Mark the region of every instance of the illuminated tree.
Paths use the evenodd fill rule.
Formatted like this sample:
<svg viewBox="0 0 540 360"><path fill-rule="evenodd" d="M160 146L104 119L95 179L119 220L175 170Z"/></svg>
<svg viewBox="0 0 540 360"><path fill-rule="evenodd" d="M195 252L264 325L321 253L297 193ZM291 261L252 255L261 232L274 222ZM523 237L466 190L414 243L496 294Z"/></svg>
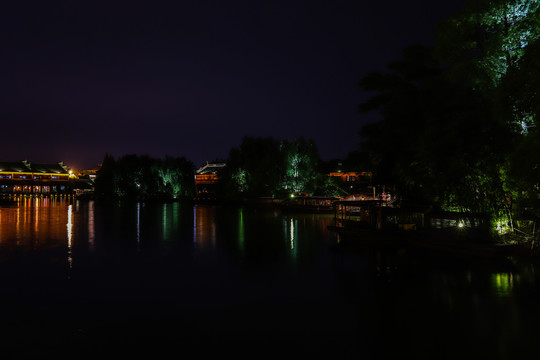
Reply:
<svg viewBox="0 0 540 360"><path fill-rule="evenodd" d="M535 128L540 106L536 93L540 85L539 46L539 1L525 0L473 0L468 2L465 9L439 25L434 57L412 48L406 50L403 60L390 65L388 74L372 73L361 81L361 89L377 93L361 106L362 111L379 110L383 120L363 127L361 134L364 139L361 149L366 157L371 159L374 172L385 181L394 182L412 193L416 199L424 199L448 209L487 213L498 223L500 218L510 219L512 203L529 189L539 186L530 176L520 177L528 170L540 167L540 161L535 154L536 148L531 131ZM529 156L523 161L526 152Z"/></svg>
<svg viewBox="0 0 540 360"><path fill-rule="evenodd" d="M285 171L282 186L285 191L294 192L315 192L320 181L319 164L320 161L318 151L314 140L306 140L301 137L287 141L285 140L281 142L280 147L283 154L285 165Z"/></svg>
<svg viewBox="0 0 540 360"><path fill-rule="evenodd" d="M479 91L498 88L508 73L519 69L522 57L526 54L528 45L536 41L540 35L540 2L536 0L470 0L465 9L441 24L438 33L437 50L438 58L447 64L449 68L446 72L450 74L466 71L470 77L476 79L474 86ZM505 114L507 123L518 133L526 133L528 128L536 123L531 113L523 108L522 100L507 92L502 92L497 89L499 100L507 104L509 110Z"/></svg>
<svg viewBox="0 0 540 360"><path fill-rule="evenodd" d="M383 120L366 126L360 131L363 138L361 149L365 158L372 160L371 167L376 177L376 182L396 186L399 193L417 201L426 202L450 210L488 213L494 218L508 212L508 205L505 199L504 185L499 172L509 145L505 141L508 134L506 125L496 113L495 100L489 86L482 86L482 92L478 90L479 79L470 75L467 67L442 67L430 54L429 48L412 47L405 50L402 61L391 64L387 74L373 73L361 80L360 85L362 89L376 93L359 107L362 112L377 110L381 115Z"/></svg>
<svg viewBox="0 0 540 360"><path fill-rule="evenodd" d="M259 138L245 137L239 147L231 149L227 165L221 177L220 192L223 198L236 199L268 196L277 197L288 196L292 192L305 192L314 193L320 186L324 177L319 173L319 157L317 148L313 140L306 140L302 138L278 141L272 138Z"/></svg>
<svg viewBox="0 0 540 360"><path fill-rule="evenodd" d="M539 37L538 20L539 0L470 0L463 11L459 12L441 24L439 28L437 41L439 58L448 60L455 64L472 61L492 79L494 85L504 76L509 68L517 66L528 44Z"/></svg>
<svg viewBox="0 0 540 360"><path fill-rule="evenodd" d="M168 157L164 160L154 159L147 156L126 155L115 161L112 156L106 155L96 180L96 192L102 197L163 197L167 198L192 197L194 193L194 182L193 177L194 167L192 163L184 158L176 158Z"/></svg>

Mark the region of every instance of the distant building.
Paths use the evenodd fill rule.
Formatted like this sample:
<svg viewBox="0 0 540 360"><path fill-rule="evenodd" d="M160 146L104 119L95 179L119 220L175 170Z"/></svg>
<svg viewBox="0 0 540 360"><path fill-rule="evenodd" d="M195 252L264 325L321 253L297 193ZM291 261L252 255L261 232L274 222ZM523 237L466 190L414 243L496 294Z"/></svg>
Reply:
<svg viewBox="0 0 540 360"><path fill-rule="evenodd" d="M88 179L94 181L96 181L95 180L97 176L97 172L101 169L102 165L100 164L90 169L82 170L81 169L78 173L78 178L81 179Z"/></svg>
<svg viewBox="0 0 540 360"><path fill-rule="evenodd" d="M325 174L332 179L341 196L355 194L372 193L372 189L371 185L372 181L372 176L371 172L363 171L343 171L339 169Z"/></svg>
<svg viewBox="0 0 540 360"><path fill-rule="evenodd" d="M72 187L70 180L73 176L68 169L62 162L52 163L31 163L25 160L18 162L0 162L0 193L25 194L38 194L71 193Z"/></svg>
<svg viewBox="0 0 540 360"><path fill-rule="evenodd" d="M219 181L219 177L218 173L227 166L225 163L208 163L196 171L195 178L195 182L196 198L203 200L210 200L215 199L216 193L216 187Z"/></svg>
<svg viewBox="0 0 540 360"><path fill-rule="evenodd" d="M330 172L330 173L326 175L336 179L338 179L342 183L350 183L348 184L357 183L363 181L371 181L372 177L371 173L369 172L344 172L338 171L336 172Z"/></svg>

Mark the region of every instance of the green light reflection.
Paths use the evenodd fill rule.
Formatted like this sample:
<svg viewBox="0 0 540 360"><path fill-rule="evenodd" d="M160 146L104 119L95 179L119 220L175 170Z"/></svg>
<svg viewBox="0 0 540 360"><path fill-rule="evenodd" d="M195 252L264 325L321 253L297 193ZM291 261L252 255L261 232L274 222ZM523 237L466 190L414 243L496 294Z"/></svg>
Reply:
<svg viewBox="0 0 540 360"><path fill-rule="evenodd" d="M245 242L244 224L243 213L243 208L239 208L238 235L238 244L239 250L242 256L244 254Z"/></svg>
<svg viewBox="0 0 540 360"><path fill-rule="evenodd" d="M504 296L508 296L512 293L515 282L518 276L511 273L496 273L491 276L492 283L498 295Z"/></svg>

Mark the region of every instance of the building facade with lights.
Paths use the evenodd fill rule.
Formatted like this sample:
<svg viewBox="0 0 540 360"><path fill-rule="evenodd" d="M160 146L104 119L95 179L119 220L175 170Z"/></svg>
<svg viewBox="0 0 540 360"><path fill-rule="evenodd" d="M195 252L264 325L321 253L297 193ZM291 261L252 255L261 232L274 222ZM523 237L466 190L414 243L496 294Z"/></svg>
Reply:
<svg viewBox="0 0 540 360"><path fill-rule="evenodd" d="M74 177L66 166L62 162L52 163L31 163L27 161L21 161L19 162L0 162L0 193L3 194L71 194L73 191L73 181Z"/></svg>
<svg viewBox="0 0 540 360"><path fill-rule="evenodd" d="M225 168L226 164L224 163L208 163L196 171L195 180L196 200L215 200L216 194L216 188L219 181L218 172Z"/></svg>

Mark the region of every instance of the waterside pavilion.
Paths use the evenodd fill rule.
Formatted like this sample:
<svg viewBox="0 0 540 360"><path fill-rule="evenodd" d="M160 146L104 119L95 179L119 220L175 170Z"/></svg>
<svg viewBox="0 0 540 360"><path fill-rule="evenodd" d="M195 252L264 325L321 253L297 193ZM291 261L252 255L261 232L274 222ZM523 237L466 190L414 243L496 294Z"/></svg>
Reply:
<svg viewBox="0 0 540 360"><path fill-rule="evenodd" d="M31 163L25 160L18 162L0 162L0 194L4 196L7 195L72 195L76 189L88 187L89 184L83 183L76 178L67 167L62 162L52 163Z"/></svg>

